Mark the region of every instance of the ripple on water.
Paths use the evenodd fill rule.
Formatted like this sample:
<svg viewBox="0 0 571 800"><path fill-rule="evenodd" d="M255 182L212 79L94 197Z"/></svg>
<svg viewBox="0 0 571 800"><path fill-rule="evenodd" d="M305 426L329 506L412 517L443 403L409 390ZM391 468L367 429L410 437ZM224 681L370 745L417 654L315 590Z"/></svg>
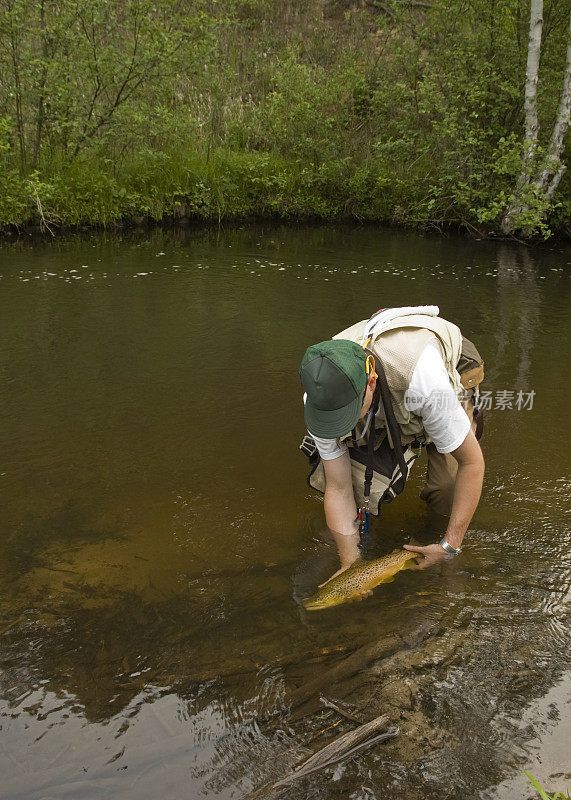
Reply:
<svg viewBox="0 0 571 800"><path fill-rule="evenodd" d="M558 680L568 649L571 482L557 474L569 465L527 445L528 435L552 442L552 414L490 415L490 434L484 439L489 475L476 521L461 557L433 570L404 574L365 601L310 617L300 612L302 562L319 548L305 520L323 520L319 502L307 493L296 447L302 423L296 367L309 338L316 342L385 303L422 302L431 291L454 318L478 331L498 385L508 387L511 372L521 367L554 413L564 404L548 391L565 341L552 334L569 321L559 254L551 256L554 271L526 283L516 271L509 283L498 281L497 247L361 229L353 233L305 229L288 231L276 246L265 234L224 231L179 241L147 232L138 242L96 239L96 252L79 242L25 255L3 276L3 401L4 509L12 518L3 550L3 731L7 751L0 753L0 768L14 783L1 789L11 797L59 797L74 791L111 798L180 797L182 789L198 796L238 797L287 771L318 731L338 720L317 715L298 725L286 714L273 727L259 724L259 715L285 707L287 690L314 676L359 646L406 629L410 620L426 622L429 635L419 648L411 645L327 691L365 715L388 708L403 730L400 738L308 781L298 793L317 798L436 800L453 792L468 798L519 766L536 725L521 712ZM417 521L427 540L437 538L417 498L417 485L375 521L380 543L394 547ZM533 324L533 341L525 339L529 297L550 327ZM463 304L462 287L469 273L473 303ZM168 501L183 496L185 508ZM86 414L94 427L81 428ZM70 496L78 505L65 511Z"/></svg>

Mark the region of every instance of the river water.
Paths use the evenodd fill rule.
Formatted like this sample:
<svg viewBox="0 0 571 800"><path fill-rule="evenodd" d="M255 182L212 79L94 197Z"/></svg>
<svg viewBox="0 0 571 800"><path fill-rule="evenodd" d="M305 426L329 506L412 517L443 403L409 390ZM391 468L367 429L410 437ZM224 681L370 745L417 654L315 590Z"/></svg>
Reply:
<svg viewBox="0 0 571 800"><path fill-rule="evenodd" d="M297 761L353 725L317 702L304 714L288 709L288 693L341 661L355 648L401 632L402 650L321 691L365 720L387 711L401 735L299 782L289 795L297 798L410 799L474 798L507 800L535 796L522 771L529 770L552 791L571 790L570 705L571 437L568 423L571 249L559 242L541 248L362 228L248 226L243 228L90 234L48 242L25 239L0 245L0 797L12 800L241 798L287 773ZM436 568L402 574L365 601L307 614L299 601L336 568L336 553L324 532L322 502L306 486L307 464L297 445L304 433L298 365L305 348L385 306L434 303L476 343L486 363L485 489L461 556ZM441 534L418 497L426 463L423 455L404 492L374 523L366 555L382 555L412 536L424 543ZM413 644L406 634L420 624L426 634Z"/></svg>

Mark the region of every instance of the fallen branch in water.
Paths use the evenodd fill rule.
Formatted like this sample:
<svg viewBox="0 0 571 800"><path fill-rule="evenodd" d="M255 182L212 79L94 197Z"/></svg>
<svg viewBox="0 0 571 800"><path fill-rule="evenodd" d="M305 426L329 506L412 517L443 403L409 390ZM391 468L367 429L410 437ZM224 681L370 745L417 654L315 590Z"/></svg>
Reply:
<svg viewBox="0 0 571 800"><path fill-rule="evenodd" d="M327 707L335 711L344 718L356 723L361 726L362 722L359 718L342 708L337 704L322 695L320 698L321 703Z"/></svg>
<svg viewBox="0 0 571 800"><path fill-rule="evenodd" d="M400 732L399 727L387 729L390 718L386 715L382 715L369 722L361 725L357 728L338 737L327 745L314 753L294 768L293 772L272 784L268 783L245 796L242 800L254 800L262 796L267 800L276 800L283 795L283 790L299 779L351 757L377 743L384 740L396 737Z"/></svg>
<svg viewBox="0 0 571 800"><path fill-rule="evenodd" d="M272 786L273 790L284 788L299 779L320 770L337 763L342 760L354 755L383 740L397 736L400 732L398 728L392 728L386 731L390 718L386 715L382 715L367 723L360 726L356 729L340 736L315 753L305 761L298 765L291 774L279 780Z"/></svg>

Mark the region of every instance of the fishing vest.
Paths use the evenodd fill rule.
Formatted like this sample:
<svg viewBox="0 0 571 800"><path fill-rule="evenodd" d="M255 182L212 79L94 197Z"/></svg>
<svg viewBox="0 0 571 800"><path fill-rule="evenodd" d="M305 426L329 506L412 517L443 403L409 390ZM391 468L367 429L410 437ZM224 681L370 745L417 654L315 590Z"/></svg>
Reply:
<svg viewBox="0 0 571 800"><path fill-rule="evenodd" d="M466 392L475 401L475 393L484 376L483 360L471 341L463 338L457 326L439 317L422 314L410 314L387 323L367 342L362 339L369 320L364 320L337 334L333 339L348 339L362 345L381 362L386 379L387 401L393 409L387 424L387 405L383 399L373 422L376 442L373 459L368 456L370 431L363 430L368 426L366 420L360 420L355 430L338 439L348 445L351 462L351 478L357 507L361 508L364 502L367 464L372 460L373 476L369 492L371 513L379 515L382 504L390 502L403 490L412 464L419 454L412 449L431 441L423 427L421 418L406 408L405 396L418 360L426 345L435 338L440 345L446 370L453 388L459 394ZM326 485L324 468L312 436L305 436L300 448L308 457L311 470L307 480L309 486L321 493L325 493ZM477 439L481 434L481 409L478 414ZM394 438L400 434L401 442L395 445ZM377 390L382 387L377 379Z"/></svg>
<svg viewBox="0 0 571 800"><path fill-rule="evenodd" d="M405 403L405 394L409 387L413 372L420 356L427 344L436 338L441 347L444 363L453 388L458 395L462 391L463 385L457 368L462 352L462 336L459 328L454 324L439 317L419 314L398 318L384 326L380 333L374 335L366 346L383 364L391 396L395 417L401 432L402 444L408 444L421 436L424 443L430 440L423 427L421 418L409 410ZM335 339L347 339L362 345L367 344L363 339L363 332L369 320L362 320L333 337ZM360 422L357 428L357 441L361 440L364 422ZM374 426L378 429L386 427L377 414ZM350 440L353 434L349 433L338 440L343 441Z"/></svg>

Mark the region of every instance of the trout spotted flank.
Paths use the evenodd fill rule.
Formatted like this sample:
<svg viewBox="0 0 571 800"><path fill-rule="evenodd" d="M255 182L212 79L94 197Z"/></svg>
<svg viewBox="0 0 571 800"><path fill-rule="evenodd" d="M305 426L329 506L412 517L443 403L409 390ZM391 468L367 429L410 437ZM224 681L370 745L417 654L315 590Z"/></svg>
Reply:
<svg viewBox="0 0 571 800"><path fill-rule="evenodd" d="M307 610L319 610L345 602L382 583L391 581L397 572L410 567L415 560L416 555L409 551L398 549L387 555L368 562L359 560L346 570L323 585L315 594L304 601L304 605Z"/></svg>

